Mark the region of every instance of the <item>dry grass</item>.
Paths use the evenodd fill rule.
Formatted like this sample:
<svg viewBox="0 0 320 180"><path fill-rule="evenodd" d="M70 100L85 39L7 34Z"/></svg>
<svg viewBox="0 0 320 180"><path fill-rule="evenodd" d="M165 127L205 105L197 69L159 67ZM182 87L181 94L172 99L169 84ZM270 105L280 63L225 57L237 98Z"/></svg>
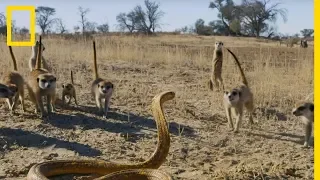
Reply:
<svg viewBox="0 0 320 180"><path fill-rule="evenodd" d="M5 145L0 151L3 154L0 167L0 177L14 177L25 176L31 164L48 159L57 159L76 156L85 156L94 158L129 161L136 161L146 158L153 151L155 140L155 124L151 118L150 103L154 95L165 90L172 90L176 92L176 99L165 106L170 128L172 142L168 158L161 168L177 179L279 179L288 178L309 179L313 178L313 149L301 149L303 130L300 122L290 114L295 101L303 99L313 90L313 45L306 49L298 48L288 48L278 42L248 38L185 36L162 35L153 37L135 36L114 36L96 36L98 67L100 75L114 82L116 89L112 100L110 118L105 120L95 114L96 110L89 94L89 85L92 80L92 43L90 39L85 40L75 39L67 40L61 37L43 37L46 50L44 55L53 68L58 80L58 90L61 94L61 84L70 80L69 73L73 69L81 107L73 109L59 109L58 113L49 119L43 121L33 116L31 104L28 100L28 112L21 116L20 109L15 116L9 116L7 106L4 102L0 110L1 124L0 135L2 139L0 144ZM206 85L210 76L212 53L215 40L222 40L240 59L255 96L256 109L254 118L257 123L252 131L244 119L241 133L237 135L228 132L220 94L211 93ZM227 87L239 80L239 74L231 56L225 51L223 77ZM28 72L28 61L31 51L30 47L13 48L19 67L25 76ZM0 74L11 68L9 53L3 40L0 44L1 63Z"/></svg>

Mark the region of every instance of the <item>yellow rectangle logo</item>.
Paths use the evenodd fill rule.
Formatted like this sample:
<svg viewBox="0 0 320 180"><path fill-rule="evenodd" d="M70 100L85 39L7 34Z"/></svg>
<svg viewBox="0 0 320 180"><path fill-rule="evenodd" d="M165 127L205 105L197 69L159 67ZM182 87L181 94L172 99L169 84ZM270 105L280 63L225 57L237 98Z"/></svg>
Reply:
<svg viewBox="0 0 320 180"><path fill-rule="evenodd" d="M36 24L35 7L33 6L7 6L6 9L6 13L7 31L7 46L34 46L35 42L35 30ZM12 25L12 11L29 11L30 13L30 41L28 42L13 42L12 39L12 29L11 31Z"/></svg>

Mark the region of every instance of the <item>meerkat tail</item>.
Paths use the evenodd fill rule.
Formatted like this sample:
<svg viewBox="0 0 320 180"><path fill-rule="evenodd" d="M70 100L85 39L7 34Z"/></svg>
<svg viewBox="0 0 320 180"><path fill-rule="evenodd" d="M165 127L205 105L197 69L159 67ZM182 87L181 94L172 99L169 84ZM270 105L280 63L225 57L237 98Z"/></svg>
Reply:
<svg viewBox="0 0 320 180"><path fill-rule="evenodd" d="M230 54L234 57L236 63L240 71L243 83L247 86L248 86L248 83L244 73L242 69L239 61L235 54L230 50L227 48L226 48Z"/></svg>
<svg viewBox="0 0 320 180"><path fill-rule="evenodd" d="M71 82L73 86L74 84L73 75L73 71L71 71Z"/></svg>
<svg viewBox="0 0 320 180"><path fill-rule="evenodd" d="M42 60L41 56L42 58L41 50L42 46L41 35L39 37L39 43L37 55L36 60L36 69L40 69L41 67L41 58Z"/></svg>
<svg viewBox="0 0 320 180"><path fill-rule="evenodd" d="M93 41L93 45L94 59L93 57L94 63L93 61L94 65L94 78L97 79L98 79L97 65L96 54L96 50L95 41Z"/></svg>
<svg viewBox="0 0 320 180"><path fill-rule="evenodd" d="M9 46L9 49L11 57L13 62L14 70L17 71L17 65L16 60L14 54L12 50L12 48L13 47Z"/></svg>

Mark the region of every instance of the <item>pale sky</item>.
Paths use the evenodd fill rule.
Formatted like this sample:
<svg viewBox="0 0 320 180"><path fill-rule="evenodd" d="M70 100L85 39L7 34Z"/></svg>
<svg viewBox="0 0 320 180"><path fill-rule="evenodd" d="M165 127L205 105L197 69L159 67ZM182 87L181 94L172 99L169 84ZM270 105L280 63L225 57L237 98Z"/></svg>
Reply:
<svg viewBox="0 0 320 180"><path fill-rule="evenodd" d="M48 6L56 9L56 17L61 18L69 31L73 31L73 27L80 24L79 23L80 18L78 12L78 7L80 6L91 9L87 16L88 20L101 24L107 22L110 27L110 31L116 31L116 16L121 12L127 12L129 11L139 4L143 5L144 0L0 0L0 12L6 12L6 6L13 5L25 5L44 6ZM162 25L162 31L173 31L186 25L193 25L197 19L202 18L207 23L213 20L217 20L217 11L208 8L210 0L155 0L161 4L161 10L165 12L165 14L161 21ZM314 29L314 4L313 0L270 0L275 3L280 1L282 2L281 7L288 10L287 14L288 20L285 24L280 17L276 24L280 33L293 35L293 34L301 32L299 31L306 28ZM30 13L22 11L15 11L13 14L13 20L15 20L18 27L27 27L29 30ZM242 0L234 0L235 4L239 4ZM41 31L37 26L37 32Z"/></svg>

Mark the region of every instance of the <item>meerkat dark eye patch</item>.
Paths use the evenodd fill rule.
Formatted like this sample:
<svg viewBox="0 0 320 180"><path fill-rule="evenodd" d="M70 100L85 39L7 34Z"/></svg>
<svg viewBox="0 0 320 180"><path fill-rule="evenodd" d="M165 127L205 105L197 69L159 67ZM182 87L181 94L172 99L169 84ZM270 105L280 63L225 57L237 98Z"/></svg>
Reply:
<svg viewBox="0 0 320 180"><path fill-rule="evenodd" d="M310 111L314 112L314 105L310 105L309 108Z"/></svg>
<svg viewBox="0 0 320 180"><path fill-rule="evenodd" d="M304 106L299 106L301 107L297 108L298 111L302 111L306 109L305 108Z"/></svg>
<svg viewBox="0 0 320 180"><path fill-rule="evenodd" d="M44 79L41 80L42 83L46 83L48 81Z"/></svg>
<svg viewBox="0 0 320 180"><path fill-rule="evenodd" d="M233 96L236 96L237 94L236 90L235 92L234 90L232 93Z"/></svg>

